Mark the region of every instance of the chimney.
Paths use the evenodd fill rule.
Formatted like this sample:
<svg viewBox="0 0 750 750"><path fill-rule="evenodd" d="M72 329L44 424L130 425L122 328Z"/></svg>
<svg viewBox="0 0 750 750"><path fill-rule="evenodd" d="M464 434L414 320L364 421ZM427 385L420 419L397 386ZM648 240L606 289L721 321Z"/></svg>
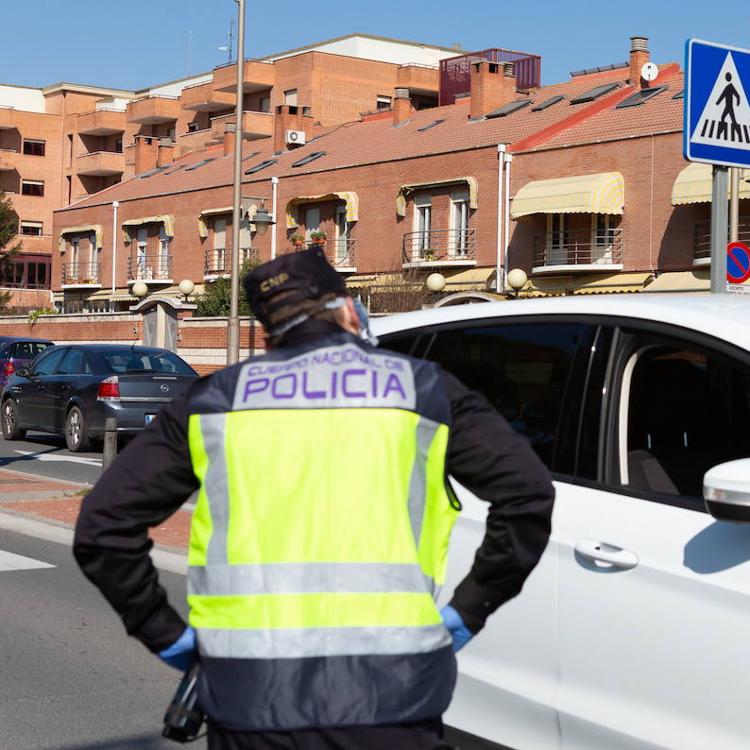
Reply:
<svg viewBox="0 0 750 750"><path fill-rule="evenodd" d="M412 109L411 104L410 93L407 88L395 88L394 97L392 106L393 110L393 123L396 127L410 119Z"/></svg>
<svg viewBox="0 0 750 750"><path fill-rule="evenodd" d="M294 148L294 146L286 143L286 134L288 130L304 131L306 140L312 139L314 121L309 107L301 107L289 105L278 105L276 109L274 120L273 152L280 152L289 147Z"/></svg>
<svg viewBox="0 0 750 750"><path fill-rule="evenodd" d="M224 156L227 156L233 152L234 148L236 128L235 123L226 123L225 130L223 137L223 152Z"/></svg>
<svg viewBox="0 0 750 750"><path fill-rule="evenodd" d="M495 63L487 61L481 61L472 64L471 68L470 89L470 119L475 120L481 119L490 112L516 99L516 88L515 67L513 63Z"/></svg>
<svg viewBox="0 0 750 750"><path fill-rule="evenodd" d="M161 167L170 164L174 161L174 157L175 145L171 138L160 138L157 154L157 166Z"/></svg>
<svg viewBox="0 0 750 750"><path fill-rule="evenodd" d="M135 146L134 169L136 175L145 173L157 167L158 159L159 141L157 137L143 136L135 136Z"/></svg>
<svg viewBox="0 0 750 750"><path fill-rule="evenodd" d="M631 39L630 64L629 83L639 89L649 86L649 83L642 80L641 75L641 70L644 64L650 62L650 54L648 48L648 38L641 36L633 36Z"/></svg>

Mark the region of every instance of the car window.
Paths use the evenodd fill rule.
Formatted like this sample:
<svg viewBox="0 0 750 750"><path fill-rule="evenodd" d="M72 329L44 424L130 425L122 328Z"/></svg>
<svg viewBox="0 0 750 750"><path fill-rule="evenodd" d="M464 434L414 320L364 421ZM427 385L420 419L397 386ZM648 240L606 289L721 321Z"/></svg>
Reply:
<svg viewBox="0 0 750 750"><path fill-rule="evenodd" d="M10 356L18 358L32 359L39 355L43 351L51 345L45 342L37 342L23 341L12 344L10 348Z"/></svg>
<svg viewBox="0 0 750 750"><path fill-rule="evenodd" d="M83 351L79 349L70 349L57 367L56 374L66 375L91 374L91 369Z"/></svg>
<svg viewBox="0 0 750 750"><path fill-rule="evenodd" d="M66 348L54 348L48 353L44 353L34 362L33 371L34 375L39 376L51 375L64 355L69 350Z"/></svg>
<svg viewBox="0 0 750 750"><path fill-rule="evenodd" d="M667 337L650 336L636 347L624 367L619 412L619 476L621 485L632 489L669 496L701 498L704 473L712 467L727 461L750 456L750 366L717 351Z"/></svg>
<svg viewBox="0 0 750 750"><path fill-rule="evenodd" d="M495 322L484 325L472 324L466 328L438 331L425 354L425 358L436 361L459 378L469 388L481 392L515 429L528 437L533 447L548 467L552 468L555 448L560 429L561 412L577 352L581 343L591 335L593 327L583 323L525 323L511 322L504 324Z"/></svg>
<svg viewBox="0 0 750 750"><path fill-rule="evenodd" d="M104 359L110 371L119 373L132 372L144 372L183 375L196 375L195 371L186 363L176 355L170 352L146 352L129 349L101 351L100 356Z"/></svg>

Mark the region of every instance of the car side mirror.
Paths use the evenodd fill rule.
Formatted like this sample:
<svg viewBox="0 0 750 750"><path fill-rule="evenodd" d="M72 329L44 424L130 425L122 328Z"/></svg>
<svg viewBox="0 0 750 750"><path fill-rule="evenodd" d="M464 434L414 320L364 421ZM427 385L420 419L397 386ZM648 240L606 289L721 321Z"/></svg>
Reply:
<svg viewBox="0 0 750 750"><path fill-rule="evenodd" d="M750 523L750 458L727 462L714 467L705 474L703 491L706 508L709 514L718 520L739 523Z"/></svg>
<svg viewBox="0 0 750 750"><path fill-rule="evenodd" d="M17 376L28 378L31 373L28 367L23 367L16 370L15 374L19 375Z"/></svg>

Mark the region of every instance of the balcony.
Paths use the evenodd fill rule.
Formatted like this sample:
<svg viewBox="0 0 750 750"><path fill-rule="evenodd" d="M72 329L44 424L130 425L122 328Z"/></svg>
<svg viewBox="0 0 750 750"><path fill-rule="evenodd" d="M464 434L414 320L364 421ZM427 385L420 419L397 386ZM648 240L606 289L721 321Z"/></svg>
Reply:
<svg viewBox="0 0 750 750"><path fill-rule="evenodd" d="M231 267L231 252L223 248L208 249L204 255L204 281L212 281L230 276ZM259 257L257 249L251 248L244 248L241 250L240 265L251 262L257 262Z"/></svg>
<svg viewBox="0 0 750 750"><path fill-rule="evenodd" d="M102 109L85 113L78 116L78 133L82 135L99 136L113 135L123 133L126 127L126 115L124 111L111 109Z"/></svg>
<svg viewBox="0 0 750 750"><path fill-rule="evenodd" d="M173 285L173 256L168 254L152 254L154 255L130 256L127 261L128 286L138 282L142 282L149 286L166 285Z"/></svg>
<svg viewBox="0 0 750 750"><path fill-rule="evenodd" d="M147 96L130 102L127 107L127 122L132 123L153 125L171 122L176 120L180 113L180 102L177 97L159 96Z"/></svg>
<svg viewBox="0 0 750 750"><path fill-rule="evenodd" d="M101 263L81 262L71 262L73 263L63 264L61 269L62 279L62 289L66 290L81 289L86 290L101 289Z"/></svg>
<svg viewBox="0 0 750 750"><path fill-rule="evenodd" d="M274 117L272 113L249 111L244 111L242 117L243 139L248 140L253 140L270 137L274 134ZM223 140L227 124L234 124L236 120L235 112L217 117L211 119L211 139L216 142Z"/></svg>
<svg viewBox="0 0 750 750"><path fill-rule="evenodd" d="M475 255L476 239L474 229L464 229L446 230L438 229L404 234L402 246L403 254L403 268L438 267L464 267L476 265Z"/></svg>
<svg viewBox="0 0 750 750"><path fill-rule="evenodd" d="M711 241L710 220L696 222L694 230L694 243L693 268L709 267L711 263ZM740 216L738 240L745 243L750 243L750 216Z"/></svg>
<svg viewBox="0 0 750 750"><path fill-rule="evenodd" d="M623 270L623 241L621 228L614 228L600 232L582 231L578 232L548 233L538 238L534 244L533 274L599 272L610 272Z"/></svg>
<svg viewBox="0 0 750 750"><path fill-rule="evenodd" d="M12 107L0 106L0 130L5 129L17 129L17 124L16 120L17 114L16 110Z"/></svg>
<svg viewBox="0 0 750 750"><path fill-rule="evenodd" d="M397 70L397 87L401 87L409 89L412 93L431 94L437 94L439 90L439 71L437 66L431 66L415 63L408 63L400 66Z"/></svg>
<svg viewBox="0 0 750 750"><path fill-rule="evenodd" d="M85 176L95 176L102 177L123 174L125 167L125 159L123 153L119 152L102 151L98 152L92 152L79 155L76 160L76 170L77 174Z"/></svg>
<svg viewBox="0 0 750 750"><path fill-rule="evenodd" d="M234 93L219 91L215 89L213 82L200 83L184 88L181 95L181 105L183 109L200 112L213 112L223 110L235 106L235 97Z"/></svg>
<svg viewBox="0 0 750 750"><path fill-rule="evenodd" d="M273 87L275 80L275 69L273 63L267 61L251 60L245 60L243 68L243 89L245 93L256 92ZM214 69L213 85L215 90L223 92L232 92L236 91L237 73L236 63L230 63Z"/></svg>
<svg viewBox="0 0 750 750"><path fill-rule="evenodd" d="M14 149L6 149L0 148L0 172L7 171L13 171L17 169L18 163L20 156L19 152Z"/></svg>

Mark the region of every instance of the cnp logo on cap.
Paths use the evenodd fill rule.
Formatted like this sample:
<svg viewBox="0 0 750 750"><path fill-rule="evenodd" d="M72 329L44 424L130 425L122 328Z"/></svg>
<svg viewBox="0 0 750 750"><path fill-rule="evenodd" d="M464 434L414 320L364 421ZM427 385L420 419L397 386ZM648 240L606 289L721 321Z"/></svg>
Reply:
<svg viewBox="0 0 750 750"><path fill-rule="evenodd" d="M269 292L274 288L282 286L289 278L289 273L282 273L265 280L260 283L260 290L264 292Z"/></svg>

